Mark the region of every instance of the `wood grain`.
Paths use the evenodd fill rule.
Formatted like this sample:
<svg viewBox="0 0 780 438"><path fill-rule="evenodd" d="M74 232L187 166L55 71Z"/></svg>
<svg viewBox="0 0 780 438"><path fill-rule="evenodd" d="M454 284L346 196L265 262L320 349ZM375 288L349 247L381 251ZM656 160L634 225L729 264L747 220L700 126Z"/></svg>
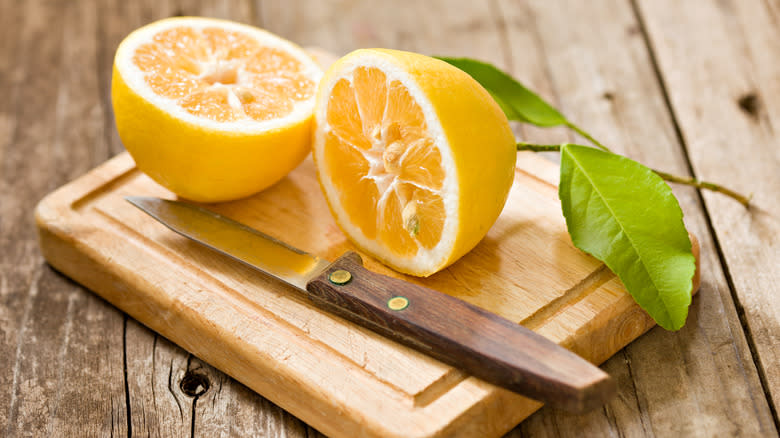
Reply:
<svg viewBox="0 0 780 438"><path fill-rule="evenodd" d="M725 263L737 307L745 322L750 343L756 354L764 385L770 391L776 421L780 403L780 307L776 292L780 289L780 239L780 136L780 64L776 61L780 50L780 5L776 2L747 2L731 1L716 3L701 1L688 2L675 13L669 11L670 2L639 2L639 9L646 24L649 39L654 48L664 84L694 171L699 178L721 180L740 192L753 194L752 209L746 210L722 197L707 192L703 196L720 255ZM700 29L683 40L674 40L668 36L688 28Z"/></svg>
<svg viewBox="0 0 780 438"><path fill-rule="evenodd" d="M0 0L0 191L0 427L0 434L8 436L63 432L128 435L128 425L145 423L135 417L173 418L180 410L169 403L154 404L148 390L128 388L136 410L127 410L124 382L150 382L169 372L170 363L151 359L156 335L105 302L42 265L30 212L36 201L51 190L122 150L113 123L109 98L110 70L116 45L131 29L167 15L216 15L261 25L304 45L319 44L338 53L373 46L477 57L508 68L612 147L659 168L683 173L688 170L686 144L692 155L696 175L725 182L721 175L738 175L742 189L772 195L767 176L751 177L776 161L776 82L776 27L765 22L778 19L775 2L694 2L684 14L676 4L637 2L649 36L649 45L628 1L596 2L584 9L575 2L385 2L297 1L277 2L174 0L53 2ZM773 436L777 433L753 359L762 365L766 389L778 362L772 346L779 329L766 322L774 301L765 297L774 290L777 255L751 237L747 253L740 247L746 222L754 230L768 229L764 215L747 220L725 200L705 195L704 205L694 191L677 189L689 227L699 235L703 250L703 285L686 328L676 334L654 329L603 366L618 380L621 393L604 411L576 417L545 408L515 429L512 435L554 436L589 435L649 436L657 434ZM210 369L210 389L194 401L194 430L244 435L311 436L317 432L228 377ZM543 143L569 139L564 130L519 129L518 134ZM712 115L719 111L753 121L739 126ZM750 337L762 343L751 355L738 314L743 316ZM717 215L718 246L711 236L708 215ZM658 77L669 90L674 111L666 108ZM186 363L189 355L180 348L164 353ZM583 318L593 306L573 306L572 314ZM728 263L736 306L721 262ZM685 143L676 138L675 127L685 117L689 122L680 125ZM533 167L534 160L520 153L517 163ZM193 356L187 369L204 369ZM658 57L658 73L652 70L651 56ZM164 433L164 428L149 427L150 434ZM724 99L708 100L711 89ZM78 411L53 406L87 406ZM555 168L542 178L555 181ZM560 333L564 327L539 327ZM643 330L626 323L623 330ZM720 68L728 68L726 77L718 76ZM719 167L704 163L709 156ZM123 357L129 359L126 378Z"/></svg>
<svg viewBox="0 0 780 438"><path fill-rule="evenodd" d="M70 61L75 58L94 66L96 18L88 3L70 6L60 3L33 1L24 3L6 2L0 4L3 38L0 88L4 97L0 105L0 253L0 396L0 436L78 434L106 435L125 432L126 418L122 365L122 314L53 271L35 249L36 233L30 213L36 202L49 191L108 158L99 139L102 134L101 112L95 105L99 95L95 69L82 70ZM105 375L105 379L90 381L93 375ZM90 382L85 392L81 382Z"/></svg>
<svg viewBox="0 0 780 438"><path fill-rule="evenodd" d="M522 424L519 431L533 435L549 433L550 424L556 424L557 433L565 436L584 429L604 435L618 431L631 431L630 436L678 433L697 436L712 436L726 429L732 434L741 433L757 435L774 433L771 414L765 401L729 289L717 256L716 246L709 236L706 214L696 193L690 189L673 187L684 211L687 226L701 237L704 278L700 298L695 300L686 327L674 334L656 328L604 365L611 374L630 376L636 393L624 393L601 413L577 419L558 412L544 410ZM502 1L500 7L508 25L508 36L516 62L512 67L513 73L543 80L545 84L531 83L533 88L551 88L565 114L588 130L609 147L651 166L683 174L688 172L684 150L676 137L673 120L665 106L664 98L641 27L630 3L594 2L588 6L577 2L555 1L518 6ZM710 413L680 422L679 414L681 410ZM530 65L521 60L527 56L545 58L545 65ZM558 29L554 33L543 29Z"/></svg>

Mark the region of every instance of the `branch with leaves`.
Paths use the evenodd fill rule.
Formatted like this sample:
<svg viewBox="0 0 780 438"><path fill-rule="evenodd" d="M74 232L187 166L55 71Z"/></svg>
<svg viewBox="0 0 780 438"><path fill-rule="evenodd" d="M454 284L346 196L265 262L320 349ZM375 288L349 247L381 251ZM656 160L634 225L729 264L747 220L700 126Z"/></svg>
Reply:
<svg viewBox="0 0 780 438"><path fill-rule="evenodd" d="M568 231L575 246L602 261L618 276L637 303L661 326L668 330L677 330L684 325L691 301L695 263L687 231L682 220L683 214L678 202L664 180L719 192L731 197L748 207L749 198L717 184L655 170L622 156L613 153L586 131L570 121L551 105L507 74L489 64L471 59L438 57L469 74L487 90L505 113L508 119L541 127L565 126L588 140L594 147L566 143L559 145L545 145L517 142L517 150L535 151L559 151L561 155L559 194Z"/></svg>
<svg viewBox="0 0 780 438"><path fill-rule="evenodd" d="M654 168L653 171L666 181L702 188L721 193L730 197L741 203L745 207L749 207L750 198L732 190L717 184L699 180L694 178L677 176ZM517 151L548 152L560 152L562 144L547 145L522 142L517 142Z"/></svg>

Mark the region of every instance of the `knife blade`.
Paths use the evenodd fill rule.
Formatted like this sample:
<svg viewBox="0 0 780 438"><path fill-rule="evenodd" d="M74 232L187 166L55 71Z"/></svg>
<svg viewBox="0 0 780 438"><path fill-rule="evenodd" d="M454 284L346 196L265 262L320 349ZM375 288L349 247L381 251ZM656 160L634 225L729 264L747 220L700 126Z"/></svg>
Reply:
<svg viewBox="0 0 780 438"><path fill-rule="evenodd" d="M304 293L317 306L489 382L573 413L585 412L605 404L616 393L616 385L609 375L582 358L529 329L445 293L369 271L363 267L361 258L357 253L347 252L332 263L298 249L241 223L196 205L178 201L136 196L125 199L173 231L292 286Z"/></svg>

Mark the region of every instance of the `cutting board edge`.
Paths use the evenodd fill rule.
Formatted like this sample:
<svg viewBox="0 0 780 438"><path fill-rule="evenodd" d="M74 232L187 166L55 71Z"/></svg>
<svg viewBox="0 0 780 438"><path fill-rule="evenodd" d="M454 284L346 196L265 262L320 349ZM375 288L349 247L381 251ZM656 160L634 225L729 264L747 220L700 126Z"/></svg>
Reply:
<svg viewBox="0 0 780 438"><path fill-rule="evenodd" d="M496 407L512 404L523 397L470 377L461 382L439 397L444 398L461 390L480 394L474 402L452 411L453 403L449 402L447 408L437 407L437 400L421 408L411 406L404 421L391 421L373 422L361 412L331 405L334 394L324 394L313 388L302 400L318 399L322 403L297 403L279 396L292 392L259 387L248 379L228 372L234 378L326 434L334 436L389 436L410 437L471 436L471 432L478 431L498 436L506 432L541 405L515 412L505 409L506 415L495 415ZM35 218L42 255L53 268L89 289L113 305L153 330L217 368L224 370L210 354L186 346L187 342L162 330L156 329L150 321L134 312L129 312L115 290L136 295L144 291L133 288L121 272L112 272L111 268L89 244L88 238L101 230L90 230L79 221L80 214L74 207L101 191L103 185L111 184L134 169L132 161L123 153L47 195L36 205ZM87 178L98 182L98 189L90 190ZM491 418L491 423L474 422L480 418ZM352 408L361 405L360 401L354 401ZM301 387L288 389L300 392ZM417 421L408 415L418 416ZM341 417L337 423L331 421ZM197 326L190 329L197 332Z"/></svg>
<svg viewBox="0 0 780 438"><path fill-rule="evenodd" d="M351 432L366 436L373 435L423 436L427 437L460 435L467 436L475 431L498 435L505 433L542 405L479 381L490 388L477 401L450 414L432 417L430 411L436 408L438 399L418 412L430 419L435 418L437 422L429 422L422 428L388 430L388 422L372 422L363 415L358 413L335 424L331 421L343 413L337 408L327 415L322 415L322 409L302 407L251 384L247 385L325 433L336 435L344 433L344 426L349 425ZM35 212L42 253L52 266L91 289L124 311L123 306L107 298L108 293L87 276L80 275L78 271L95 273L102 270L105 275L112 275L107 266L88 257L89 247L82 239L74 237L80 229L88 235L90 231L78 222L78 213L73 209L83 198L91 196L105 186L114 183L134 168L134 164L127 154L123 153L53 192L39 202ZM600 362L606 359L655 325L649 322L642 330L632 331L629 336L610 346L611 353L603 351L595 356L576 347L584 341L582 330L574 333L563 342L589 360ZM623 297L610 309L606 309L599 314L620 314L638 307L629 298ZM598 338L619 329L614 321L610 320L590 335ZM62 258L60 254L71 251L65 259L71 259L79 268L61 263ZM455 389L477 379L469 378L445 394L452 394ZM521 409L506 409L508 405L523 406ZM542 165L555 166L542 158ZM233 375L236 379L245 383L245 378ZM181 340L170 338L175 343L182 345ZM121 286L124 280L117 278L117 284ZM403 422L395 422L395 426L403 426ZM207 357L201 357L207 362L212 363ZM312 393L316 396L318 391L312 389ZM86 265L90 265L88 269L80 269ZM523 400L531 403L522 405ZM327 395L316 398L326 399ZM147 321L140 321L148 326Z"/></svg>

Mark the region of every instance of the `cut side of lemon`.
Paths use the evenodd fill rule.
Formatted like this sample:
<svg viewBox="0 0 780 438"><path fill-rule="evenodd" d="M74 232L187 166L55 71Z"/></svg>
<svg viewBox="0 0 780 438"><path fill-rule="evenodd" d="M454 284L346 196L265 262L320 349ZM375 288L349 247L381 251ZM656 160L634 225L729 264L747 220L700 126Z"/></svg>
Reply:
<svg viewBox="0 0 780 438"><path fill-rule="evenodd" d="M282 178L304 158L310 149L311 123L316 87L322 74L321 69L302 49L279 37L255 27L222 20L193 17L181 17L158 21L134 31L120 44L115 57L112 84L112 98L119 135L140 169L161 184L181 196L198 201L221 201L243 197L263 189Z"/></svg>
<svg viewBox="0 0 780 438"><path fill-rule="evenodd" d="M428 276L448 266L476 245L500 214L513 180L515 156L515 141L506 117L487 92L468 75L444 62L413 53L369 48L351 53L334 64L326 73L318 90L313 148L320 183L336 220L347 235L357 246L398 271L420 276Z"/></svg>

